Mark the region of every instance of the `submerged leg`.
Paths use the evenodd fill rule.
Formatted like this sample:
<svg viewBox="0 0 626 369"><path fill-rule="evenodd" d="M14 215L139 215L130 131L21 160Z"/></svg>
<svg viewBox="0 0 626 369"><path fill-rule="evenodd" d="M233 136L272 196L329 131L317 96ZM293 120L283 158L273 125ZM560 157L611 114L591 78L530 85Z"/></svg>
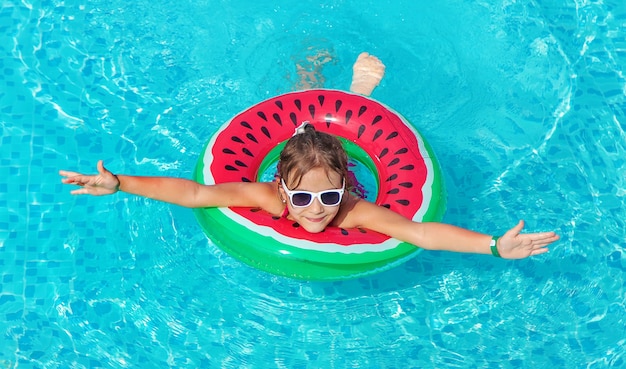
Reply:
<svg viewBox="0 0 626 369"><path fill-rule="evenodd" d="M307 56L305 61L296 63L296 70L299 80L296 86L296 90L302 90L318 88L323 88L324 86L325 79L322 73L323 66L327 63L333 61L333 57L329 51L325 50L320 50L314 55Z"/></svg>

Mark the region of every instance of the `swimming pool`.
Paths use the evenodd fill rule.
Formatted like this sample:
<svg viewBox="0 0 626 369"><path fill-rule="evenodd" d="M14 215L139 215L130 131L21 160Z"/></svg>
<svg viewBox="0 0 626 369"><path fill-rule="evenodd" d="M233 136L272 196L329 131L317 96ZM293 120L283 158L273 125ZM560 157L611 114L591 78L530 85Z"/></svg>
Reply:
<svg viewBox="0 0 626 369"><path fill-rule="evenodd" d="M0 333L0 368L180 367L185 368L397 368L444 367L533 368L626 367L625 257L626 80L626 5L620 1L509 1L489 2L337 1L274 5L270 2L185 1L174 4L166 1L7 1L0 9L0 131ZM327 88L347 88L352 60L365 49L385 61L388 74L372 96L416 122L439 156L448 189L446 222L490 233L501 233L523 217L529 231L557 230L563 238L544 256L513 262L482 256L427 251L398 268L368 278L330 283L303 282L272 276L242 265L209 243L189 210L121 194L102 198L71 197L57 174L58 168L92 172L100 158L115 172L189 176L208 135L232 115L265 98L291 90L297 81L294 65L319 52L333 57L324 67Z"/></svg>

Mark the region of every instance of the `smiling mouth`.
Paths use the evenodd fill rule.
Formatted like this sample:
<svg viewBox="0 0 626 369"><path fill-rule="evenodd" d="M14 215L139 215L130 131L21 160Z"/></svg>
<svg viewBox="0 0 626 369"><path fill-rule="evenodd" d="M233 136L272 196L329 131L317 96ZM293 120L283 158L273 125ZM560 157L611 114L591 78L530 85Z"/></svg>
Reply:
<svg viewBox="0 0 626 369"><path fill-rule="evenodd" d="M306 219L311 222L314 223L319 223L323 221L324 217L320 218L311 218L307 217Z"/></svg>

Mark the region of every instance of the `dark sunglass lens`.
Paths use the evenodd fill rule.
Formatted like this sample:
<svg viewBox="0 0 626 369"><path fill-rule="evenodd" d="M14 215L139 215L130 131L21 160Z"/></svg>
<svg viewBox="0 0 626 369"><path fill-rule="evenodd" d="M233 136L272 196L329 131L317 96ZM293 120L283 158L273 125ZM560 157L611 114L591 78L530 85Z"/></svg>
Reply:
<svg viewBox="0 0 626 369"><path fill-rule="evenodd" d="M339 203L340 199L340 195L338 191L334 191L332 192L327 192L322 194L321 197L321 202L325 205L335 205Z"/></svg>
<svg viewBox="0 0 626 369"><path fill-rule="evenodd" d="M294 206L304 206L308 205L311 201L311 195L307 193L294 193L292 197L292 202Z"/></svg>

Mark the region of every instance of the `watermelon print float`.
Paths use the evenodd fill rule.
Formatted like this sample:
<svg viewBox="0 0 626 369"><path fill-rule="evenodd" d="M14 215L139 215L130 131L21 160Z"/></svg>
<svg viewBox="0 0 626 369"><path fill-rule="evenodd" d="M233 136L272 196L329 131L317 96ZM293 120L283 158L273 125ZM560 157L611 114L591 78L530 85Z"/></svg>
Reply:
<svg viewBox="0 0 626 369"><path fill-rule="evenodd" d="M374 100L363 96L335 90L308 90L284 94L264 101L235 116L214 133L207 144L196 166L193 180L206 185L228 182L259 181L263 173L275 166L284 145L303 121L309 121L316 129L339 136L351 160L355 160L370 171L377 183L375 202L416 221L441 221L444 212L445 198L440 169L432 150L415 128L396 112ZM251 208L200 208L194 210L198 220L208 237L220 248L234 257L256 268L278 275L307 280L339 280L365 276L389 269L416 255L421 250L417 247L366 229L346 229L329 227L321 233L311 234L292 221L282 217L274 217L259 209Z"/></svg>

